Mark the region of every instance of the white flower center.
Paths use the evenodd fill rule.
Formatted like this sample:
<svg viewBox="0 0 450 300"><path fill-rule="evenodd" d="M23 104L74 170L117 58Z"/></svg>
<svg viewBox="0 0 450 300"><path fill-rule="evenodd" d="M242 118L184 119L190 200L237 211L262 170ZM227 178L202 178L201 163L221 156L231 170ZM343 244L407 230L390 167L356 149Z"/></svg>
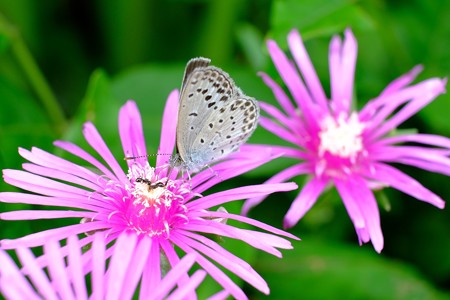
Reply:
<svg viewBox="0 0 450 300"><path fill-rule="evenodd" d="M157 183L152 184L149 180L145 182L136 182L132 194L135 198L134 205L141 204L144 210L148 208L155 208L157 216L159 213L159 208L162 204L168 207L171 205L173 195L166 188L161 182L162 186ZM142 179L141 177L137 179Z"/></svg>
<svg viewBox="0 0 450 300"><path fill-rule="evenodd" d="M364 123L360 122L356 114L353 112L349 119L342 114L336 119L329 117L324 119L321 125L321 130L319 134L320 139L319 154L321 157L326 151L333 155L345 158L355 159L357 154L359 154L363 149L363 143L361 135L365 127Z"/></svg>
<svg viewBox="0 0 450 300"><path fill-rule="evenodd" d="M186 223L188 220L186 215L187 209L185 205L185 198L191 193L184 183L171 180L166 177L160 179L154 168L147 165L131 165L128 174L131 185L125 188L129 194L125 218L128 222L129 227L139 233L146 234L150 236L169 236L171 229L177 227L179 223Z"/></svg>

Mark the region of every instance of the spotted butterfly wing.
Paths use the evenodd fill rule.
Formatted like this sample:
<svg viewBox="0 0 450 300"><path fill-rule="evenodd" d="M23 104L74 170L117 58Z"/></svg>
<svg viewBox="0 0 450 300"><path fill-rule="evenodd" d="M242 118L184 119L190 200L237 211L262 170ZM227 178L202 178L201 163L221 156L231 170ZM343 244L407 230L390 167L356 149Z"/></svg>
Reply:
<svg viewBox="0 0 450 300"><path fill-rule="evenodd" d="M210 60L205 58L196 58L189 61L186 68L180 95L177 130L177 148L180 164L189 170L201 169L206 165L225 156L230 153L235 151L248 139L255 129L259 115L259 109L256 100L243 94L226 72L214 66L209 66Z"/></svg>

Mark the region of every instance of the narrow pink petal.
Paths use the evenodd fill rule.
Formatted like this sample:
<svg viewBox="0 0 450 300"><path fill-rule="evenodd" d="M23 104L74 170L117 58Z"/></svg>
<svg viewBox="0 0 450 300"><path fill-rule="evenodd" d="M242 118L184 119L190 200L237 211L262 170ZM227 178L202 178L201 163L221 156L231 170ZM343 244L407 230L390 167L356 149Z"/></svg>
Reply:
<svg viewBox="0 0 450 300"><path fill-rule="evenodd" d="M450 170L447 166L430 163L428 161L416 159L417 158L399 158L394 162L416 167L425 170L436 173L440 173L445 175L450 176Z"/></svg>
<svg viewBox="0 0 450 300"><path fill-rule="evenodd" d="M241 151L229 155L225 161L218 163L212 167L204 170L201 172L196 174L191 180L191 184L196 193L202 193L218 183L245 173L258 167L276 158L281 156L281 154L273 153L272 148L267 146L263 146L247 147L251 145L246 145L241 148Z"/></svg>
<svg viewBox="0 0 450 300"><path fill-rule="evenodd" d="M42 298L31 290L31 287L27 288L22 287L22 285L15 280L16 278L7 277L7 278L0 279L0 294L2 297L2 299L35 300L41 300Z"/></svg>
<svg viewBox="0 0 450 300"><path fill-rule="evenodd" d="M301 160L305 159L307 158L307 154L303 151L299 149L288 147L286 146L270 145L270 151L272 156L275 157L281 157L279 156L294 158ZM253 153L257 152L258 154L259 149L265 148L269 147L267 145L247 144L240 149L246 148L249 152L254 151Z"/></svg>
<svg viewBox="0 0 450 300"><path fill-rule="evenodd" d="M222 224L219 222L212 221L208 222L204 221L199 222L193 221L183 227L183 229L190 231L194 231L217 235L241 240L246 243L257 249L264 251L273 255L277 257L281 257L281 252L265 241L257 239L254 235L239 228L234 227ZM189 235L186 232L185 235Z"/></svg>
<svg viewBox="0 0 450 300"><path fill-rule="evenodd" d="M420 95L413 98L411 102L404 107L392 117L383 124L373 135L374 139L388 132L393 129L423 108L436 98L440 94L444 93L445 91L446 80L430 79L424 86L420 92Z"/></svg>
<svg viewBox="0 0 450 300"><path fill-rule="evenodd" d="M222 271L212 263L201 255L198 255L196 259L199 265L226 290L236 299L248 299L244 292ZM173 242L184 251L187 253L195 253L196 251L190 247L190 246L178 239L176 239L176 233L170 237L175 238Z"/></svg>
<svg viewBox="0 0 450 300"><path fill-rule="evenodd" d="M52 186L52 181L44 178L39 178L34 176L30 176L30 173L20 171L12 170L4 170L4 181L9 184L28 191L48 196L67 198L76 198L81 197L86 199L90 196L91 192L81 190L69 185L57 184L59 182L53 181L56 185ZM29 178L36 178L36 184L30 183ZM67 187L66 191L63 187ZM23 177L21 178L22 173Z"/></svg>
<svg viewBox="0 0 450 300"><path fill-rule="evenodd" d="M267 244L273 247L275 247L281 249L293 249L291 242L285 239L273 234L262 232L251 230L245 229L241 229L258 239L262 240ZM280 258L282 257L281 255Z"/></svg>
<svg viewBox="0 0 450 300"><path fill-rule="evenodd" d="M446 156L446 151L441 149L431 148L412 146L382 146L372 151L370 155L376 160L387 162L393 162L408 161L412 159L419 162L422 161L428 163L429 165L427 169L439 170L444 174L450 174L450 158Z"/></svg>
<svg viewBox="0 0 450 300"><path fill-rule="evenodd" d="M161 272L160 265L161 267L160 254L160 249L158 241L155 238L152 242L150 251L144 270L141 282L140 288L139 299L148 299L154 292L157 288L161 281Z"/></svg>
<svg viewBox="0 0 450 300"><path fill-rule="evenodd" d="M398 112L392 117L374 130L371 135L371 139L376 139L381 136L387 133L393 129L413 115L436 98L437 96L445 91L446 80L434 79L430 79L416 86L416 94L413 96L411 101L407 104Z"/></svg>
<svg viewBox="0 0 450 300"><path fill-rule="evenodd" d="M99 133L93 124L88 122L83 125L83 133L86 140L89 144L105 161L109 165L116 176L121 182L128 182L126 175L111 152Z"/></svg>
<svg viewBox="0 0 450 300"><path fill-rule="evenodd" d="M54 240L50 240L50 241L44 244L45 255L51 258L51 262L48 267L50 276L51 276L52 284L55 288L62 299L75 299L72 291L70 282L66 272L64 259L61 255L59 248L60 246L58 242Z"/></svg>
<svg viewBox="0 0 450 300"><path fill-rule="evenodd" d="M295 118L299 116L296 113L296 109L292 103L292 102L281 87L265 73L259 72L258 75L262 78L264 82L272 91L274 95L278 102L286 113L290 116Z"/></svg>
<svg viewBox="0 0 450 300"><path fill-rule="evenodd" d="M25 247L34 247L42 245L46 240L52 240L50 239L60 240L64 239L73 234L77 234L103 229L105 228L105 224L102 222L87 222L89 223L71 225L53 229L43 231L36 233L31 234L20 238L14 239L4 239L0 241L0 244L3 249L12 249L20 246Z"/></svg>
<svg viewBox="0 0 450 300"><path fill-rule="evenodd" d="M203 184L199 186L194 186L197 193L201 193L207 190L218 183L234 177L238 176L254 169L274 159L272 157L264 160L256 161L228 161L223 164L229 167L223 170L224 171L220 171L214 166L212 171L217 172L213 178L208 180Z"/></svg>
<svg viewBox="0 0 450 300"><path fill-rule="evenodd" d="M38 193L42 194L46 194L57 196L71 196L72 194L77 195L88 197L91 192L71 185L66 184L24 171L16 170L5 169L3 172L4 180L9 183L18 187Z"/></svg>
<svg viewBox="0 0 450 300"><path fill-rule="evenodd" d="M274 151L274 147L272 145L254 144L245 144L240 147L239 151L233 153L227 156L227 160L237 159L246 160L256 160L254 161L263 160L269 158L277 158L281 156L278 152Z"/></svg>
<svg viewBox="0 0 450 300"><path fill-rule="evenodd" d="M353 94L354 80L355 69L357 57L357 42L351 30L347 29L345 32L345 38L344 43L342 48L341 65L341 73L343 89L339 99L333 99L334 101L338 100L340 103L339 107L342 107L342 109L348 116L350 112Z"/></svg>
<svg viewBox="0 0 450 300"><path fill-rule="evenodd" d="M92 290L91 299L98 300L104 300L104 290L105 282L104 284L105 264L105 250L106 246L104 234L100 232L94 233L94 240L92 246L92 270L91 276L92 286Z"/></svg>
<svg viewBox="0 0 450 300"><path fill-rule="evenodd" d="M331 98L333 105L333 110L341 111L343 107L335 107L342 103L339 100L343 93L343 88L342 80L343 80L341 72L341 52L342 42L340 36L336 35L332 37L329 47L329 67L331 90Z"/></svg>
<svg viewBox="0 0 450 300"><path fill-rule="evenodd" d="M18 210L2 213L0 213L0 220L31 220L46 219L69 218L90 218L94 217L97 213L78 211L70 211L48 210Z"/></svg>
<svg viewBox="0 0 450 300"><path fill-rule="evenodd" d="M143 132L141 116L138 108L135 102L131 100L128 100L125 105L122 106L119 112L119 133L123 148L125 157L131 157L144 156L142 159L142 157L127 161L129 167L134 163L144 164L147 160L146 156L147 154L146 146Z"/></svg>
<svg viewBox="0 0 450 300"><path fill-rule="evenodd" d="M38 148L33 147L31 152L22 148L19 148L19 154L26 159L33 163L44 167L45 168L53 170L57 170L66 174L70 174L79 178L82 178L96 185L96 187L104 187L104 180L99 179L99 175L87 169L76 164L49 153Z"/></svg>
<svg viewBox="0 0 450 300"><path fill-rule="evenodd" d="M342 199L350 218L352 221L357 231L362 228L366 228L366 224L362 213L357 203L358 199L347 180L348 179L339 179L335 178L333 180L337 190Z"/></svg>
<svg viewBox="0 0 450 300"><path fill-rule="evenodd" d="M432 147L412 146L407 145L391 146L379 146L375 144L373 147L369 148L372 154L378 158L385 159L393 159L397 157L403 156L407 157L411 154L401 154L401 151L407 151L416 152L410 155L416 157L422 157L426 158L428 156L434 156L445 159L449 152L449 150L445 149ZM389 155L383 155L382 151L392 151L396 153Z"/></svg>
<svg viewBox="0 0 450 300"><path fill-rule="evenodd" d="M303 141L297 136L288 129L279 124L273 120L262 116L260 118L260 124L263 128L277 136L295 145L302 144L303 144Z"/></svg>
<svg viewBox="0 0 450 300"><path fill-rule="evenodd" d="M89 163L98 169L109 178L113 180L120 180L111 171L91 155L84 150L78 146L69 142L61 141L56 141L55 140L54 145L74 155L81 158Z"/></svg>
<svg viewBox="0 0 450 300"><path fill-rule="evenodd" d="M229 293L225 290L223 290L215 294L210 297L208 297L208 300L224 300L228 298L229 297Z"/></svg>
<svg viewBox="0 0 450 300"><path fill-rule="evenodd" d="M30 284L19 270L14 261L9 256L6 252L0 249L0 264L1 268L0 277L0 295L6 296L6 299L41 299L34 290ZM52 290L44 274L43 279L47 285L43 290L43 295L47 295L50 297L46 299L57 299L55 294L48 293ZM30 249L25 249L28 251L28 255L32 255ZM42 288L38 284L37 288Z"/></svg>
<svg viewBox="0 0 450 300"><path fill-rule="evenodd" d="M143 271L149 256L152 242L151 238L147 236L143 236L140 240L137 246L131 261L129 264L129 270L126 277L124 279L122 286L122 290L120 295L120 299L131 299L135 293L138 284L143 273Z"/></svg>
<svg viewBox="0 0 450 300"><path fill-rule="evenodd" d="M267 43L267 47L272 60L280 75L296 102L303 114L305 118L307 124L311 124L315 123L315 117L312 113L312 109L313 103L311 97L308 92L303 82L294 67L287 58L283 52L274 41L269 40Z"/></svg>
<svg viewBox="0 0 450 300"><path fill-rule="evenodd" d="M361 111L365 113L359 113L359 119L367 123L367 127L366 130L373 130L378 128L393 112L406 103L411 102L411 99L414 99L423 94L423 87L431 80L428 80L415 85L407 87L394 93L389 94L385 96L381 95L376 98L371 100L367 105L368 109L364 108Z"/></svg>
<svg viewBox="0 0 450 300"><path fill-rule="evenodd" d="M115 241L119 234L115 233L110 234L111 231L103 231L99 232L96 232L92 235L84 237L79 241L83 250L83 245L89 245L89 249L83 254L81 259L82 263L83 273L86 274L91 273L91 285L93 281L92 275L95 268L104 270L101 272L105 273L105 266L98 266L99 263L105 265L105 262L110 259L113 253L114 249L114 244L110 247L103 250L95 249L85 242L89 237L92 243L97 239L98 241L94 243L102 243L104 248ZM102 294L105 290L105 275L102 275L104 279L102 285ZM102 258L102 261L97 260L97 256L101 256L99 257ZM97 237L96 234L103 235L103 237ZM100 276L101 271L95 276ZM98 254L94 251L100 251ZM65 250L64 247L60 249Z"/></svg>
<svg viewBox="0 0 450 300"><path fill-rule="evenodd" d="M436 135L430 134L408 134L406 135L401 135L383 138L376 143L383 145L394 144L409 142L418 143L450 149L450 138L443 136Z"/></svg>
<svg viewBox="0 0 450 300"><path fill-rule="evenodd" d="M108 273L106 287L107 288L106 295L106 299L120 299L120 295L123 285L122 283L127 275L127 269L129 268L129 264L134 254L134 249L136 245L137 240L137 236L135 234L131 234L123 233L117 238L114 248L114 254L112 255L108 269Z"/></svg>
<svg viewBox="0 0 450 300"><path fill-rule="evenodd" d="M84 203L94 198L78 197L69 198L59 197L50 197L31 194L11 192L4 192L0 194L0 202L11 203L21 203L37 205L44 205L62 207L70 207L89 210L94 210L97 208L92 204L88 204Z"/></svg>
<svg viewBox="0 0 450 300"><path fill-rule="evenodd" d="M165 299L169 300L186 299L187 295L192 292L198 287L205 277L206 276L206 272L202 270L198 270L193 274L188 283L177 289L169 296ZM207 298L210 299L212 298Z"/></svg>
<svg viewBox="0 0 450 300"><path fill-rule="evenodd" d="M49 259L49 257L45 255L41 255L40 257L34 258L32 255L33 263L37 269L41 270L47 267L51 263L51 259ZM23 264L22 270L21 270L24 275L29 276L33 272L32 268L27 265L29 264ZM89 236L80 240L79 244L81 248L85 246L91 242L93 237L94 236ZM66 256L69 255L69 248L67 245L59 248L62 256ZM83 275L84 274L88 273L83 271Z"/></svg>
<svg viewBox="0 0 450 300"><path fill-rule="evenodd" d="M423 69L423 65L417 65L411 70L407 73L398 78L393 81L382 91L381 95L387 95L391 93L395 92L403 88L413 82L419 73L421 73Z"/></svg>
<svg viewBox="0 0 450 300"><path fill-rule="evenodd" d="M293 133L295 133L299 134L299 128L303 129L302 131L304 131L304 129L301 123L298 119L292 119L283 113L274 106L260 101L259 104L261 109L265 112L273 119L282 124L288 129L292 131L297 131Z"/></svg>
<svg viewBox="0 0 450 300"><path fill-rule="evenodd" d="M268 184L281 183L286 181L294 177L299 175L306 174L310 169L306 163L300 163L283 170L266 181L264 184ZM242 208L241 213L246 216L250 210L250 209L261 203L268 195L264 195L262 196L256 197L246 200Z"/></svg>
<svg viewBox="0 0 450 300"><path fill-rule="evenodd" d="M52 262L51 261L46 255L42 255L36 258L32 257L35 263L37 268L42 269L48 266L48 264ZM82 238L79 242L79 244L81 248L87 245L92 242L93 238L93 236L87 236ZM60 247L60 249L61 255L65 256L69 255L69 248L67 245ZM21 270L25 275L29 276L30 272L31 272L27 264L23 264L22 270ZM20 246L16 248L21 248Z"/></svg>
<svg viewBox="0 0 450 300"><path fill-rule="evenodd" d="M305 128L304 123L297 114L297 111L294 116L286 116L279 110L273 106L260 101L260 105L261 109L267 113L271 118L260 117L260 124L263 119L275 121L275 124L284 130L289 132L289 136L294 136L294 138L291 137L292 141L294 139L298 141L294 144L298 147L304 147L304 142L308 140L310 134L309 131ZM268 126L274 126L269 124L265 124Z"/></svg>
<svg viewBox="0 0 450 300"><path fill-rule="evenodd" d="M382 106L386 104L385 97L392 95L390 94L395 94L399 92L403 89L410 89L411 87L406 86L411 83L423 69L421 66L416 66L408 73L395 80L385 88L381 94L376 98L369 101L360 112L359 117L365 120L371 118Z"/></svg>
<svg viewBox="0 0 450 300"><path fill-rule="evenodd" d="M324 109L328 109L327 98L321 84L310 58L306 50L300 35L297 30L292 30L288 35L288 42L290 50L299 68L308 87L309 92L316 103L320 105Z"/></svg>
<svg viewBox="0 0 450 300"><path fill-rule="evenodd" d="M384 242L383 235L381 229L379 211L376 200L371 190L367 186L362 178L354 177L352 180L351 187L352 191L356 194L357 198L357 203L364 217L370 239L376 251L380 253L383 248Z"/></svg>
<svg viewBox="0 0 450 300"><path fill-rule="evenodd" d="M299 240L299 238L285 231L281 230L277 228L247 217L239 215L229 213L225 213L216 211L199 211L191 214L191 215L196 217L211 218L215 218L230 219L234 220L254 226L275 234L283 236L297 240Z"/></svg>
<svg viewBox="0 0 450 300"><path fill-rule="evenodd" d="M309 182L305 184L300 193L293 202L286 215L284 218L283 225L284 228L289 228L294 226L309 210L314 204L317 200L319 196L323 191L329 180L325 179L313 178Z"/></svg>
<svg viewBox="0 0 450 300"><path fill-rule="evenodd" d="M417 199L422 201L427 202L441 209L445 207L445 202L441 198L424 187L418 181L407 175L395 168L385 164L380 163L376 163L373 167L373 171L368 174L364 174L368 177L384 183L388 184L394 188L399 190Z"/></svg>
<svg viewBox="0 0 450 300"><path fill-rule="evenodd" d="M96 190L100 187L98 185L86 180L59 170L51 169L28 163L22 165L23 169L31 173L49 178L60 180L73 184L75 184L92 190Z"/></svg>
<svg viewBox="0 0 450 300"><path fill-rule="evenodd" d="M363 243L368 243L370 240L370 234L367 228L356 228L356 232L358 237L360 247Z"/></svg>
<svg viewBox="0 0 450 300"><path fill-rule="evenodd" d="M253 285L262 285L263 287L267 287L267 285L259 274L248 263L227 250L214 241L202 235L188 231L180 231L180 235L179 238L192 247L206 255ZM246 235L258 234L258 232L239 229L233 232L234 227L225 225L226 226L219 226L217 227L230 228L231 237L244 233ZM256 237L256 241L260 237L261 244L270 244L272 241L269 235ZM242 240L248 240L248 237L242 235ZM288 241L275 236L276 237L290 244ZM280 244L282 243L276 242L274 244ZM277 257L281 257L281 255L276 255Z"/></svg>
<svg viewBox="0 0 450 300"><path fill-rule="evenodd" d="M160 244L168 261L173 269L180 261L179 254L175 251L174 246L174 245L170 239L164 239L163 241L162 239ZM177 279L177 281L178 287L182 287L183 285L187 284L189 280L189 276L188 272L183 272L185 273L179 273ZM190 299L195 299L197 298L195 292L193 292L187 297L185 298Z"/></svg>
<svg viewBox="0 0 450 300"><path fill-rule="evenodd" d="M164 154L157 157L156 166L161 166L166 164L167 158L162 155L166 154L171 155L174 149L176 137L176 130L178 114L178 102L179 94L178 90L174 90L169 94L164 111L161 131L160 142L158 150L158 154Z"/></svg>
<svg viewBox="0 0 450 300"><path fill-rule="evenodd" d="M275 192L288 191L298 188L295 183L281 183L279 184L268 184L248 186L236 188L225 191L212 194L188 203L186 206L190 209L194 210L205 209L232 201L264 195L270 194Z"/></svg>
<svg viewBox="0 0 450 300"><path fill-rule="evenodd" d="M28 275L34 286L42 296L46 299L58 299L56 291L52 286L46 274L42 268L38 265L36 260L31 250L27 248L19 247L16 251L24 268L26 267L28 271Z"/></svg>
<svg viewBox="0 0 450 300"><path fill-rule="evenodd" d="M84 299L88 299L85 281L84 274L82 270L81 255L81 250L82 248L77 238L74 234L73 236L69 236L67 240L67 244L69 249L68 262L68 267L72 284L73 284L73 289L75 293L75 298L80 300Z"/></svg>
<svg viewBox="0 0 450 300"><path fill-rule="evenodd" d="M175 265L166 275L158 286L151 295L152 299L164 299L176 285L180 277L187 273L192 266L196 260L196 255L197 254L193 253L188 254Z"/></svg>

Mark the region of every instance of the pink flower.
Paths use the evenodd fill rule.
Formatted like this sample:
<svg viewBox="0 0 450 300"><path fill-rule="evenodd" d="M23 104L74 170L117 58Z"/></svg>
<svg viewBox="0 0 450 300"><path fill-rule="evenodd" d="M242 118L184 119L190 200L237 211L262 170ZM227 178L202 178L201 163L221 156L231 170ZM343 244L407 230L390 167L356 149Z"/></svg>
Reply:
<svg viewBox="0 0 450 300"><path fill-rule="evenodd" d="M103 231L107 233L106 242L110 243L124 232L130 232L142 239L151 241L151 253L164 253L172 267L179 261L176 247L186 253L197 253L196 262L233 296L240 299L247 298L243 292L213 261L240 277L264 293L269 293L269 288L263 279L250 265L203 234L213 234L240 240L254 247L280 257L281 253L275 248L292 249L291 242L279 236L297 238L290 234L249 218L212 208L228 202L265 195L275 192L292 190L297 187L294 183L268 184L240 187L203 196L201 194L217 183L248 171L274 158L270 148L262 146L245 146L225 160L192 176L192 180L176 179L177 173L173 172L167 177L167 156L157 156L156 169L150 166L145 157L127 161L129 174L125 173L106 145L93 124L86 123L83 130L85 139L104 161L106 165L84 150L72 143L57 141L55 145L86 161L90 169L35 148L29 151L20 148L19 153L30 162L23 165L25 171L3 170L4 180L10 184L33 193L0 193L0 202L23 203L61 207L61 210L44 210L16 211L1 213L0 218L4 220L20 220L70 218L83 218L81 223L32 234L18 239L1 241L1 247L8 249L19 247L35 247L50 239L62 240L75 234ZM140 114L134 102L129 101L121 109L119 115L119 131L126 158L147 154L143 134ZM176 117L178 108L178 92L172 92L168 99L164 113L160 144L158 153L172 153L175 142ZM238 228L224 223L229 219L253 225L270 233ZM161 272L158 263L144 270L143 277L159 277ZM78 242L83 247L94 239L91 234ZM148 279L153 284L148 288L156 286L153 279ZM99 173L91 171L92 167L98 169Z"/></svg>
<svg viewBox="0 0 450 300"><path fill-rule="evenodd" d="M427 202L440 208L444 208L444 201L415 180L399 170L389 165L389 163L399 163L413 166L434 172L450 175L450 161L448 157L450 146L450 141L447 137L425 134L417 134L389 135L396 127L429 103L445 90L446 79L432 78L416 84L410 85L421 70L420 66L389 84L379 96L369 101L363 109L359 112L352 109L353 82L357 53L357 43L350 29L346 31L344 42L336 35L330 43L329 64L331 83L331 98L327 98L298 32L294 30L287 36L290 50L301 75L297 71L295 64L290 61L274 41L268 41L268 50L277 69L298 107L297 109L281 87L265 74L261 74L264 81L272 90L284 112L266 103L260 103L261 108L272 118L262 117L260 123L264 128L294 145L296 147L279 147L275 152L302 161L273 176L267 183L281 183L298 175L309 174L310 178L292 204L284 219L285 229L294 226L314 204L327 186L334 185L340 195L350 217L354 224L360 243L371 241L376 251L380 252L384 246L377 203L371 190L385 186L390 186L420 200ZM264 195L247 200L242 211L247 214L249 209L264 200ZM405 142L410 142L423 145L398 145Z"/></svg>
<svg viewBox="0 0 450 300"><path fill-rule="evenodd" d="M93 237L92 248L86 253L81 253L80 243L75 234L67 239L68 259L64 261L65 251L56 240L50 240L44 244L45 254L39 258L35 257L29 248L19 247L16 252L22 263L22 272L5 251L0 249L0 294L8 299L88 299L88 295L93 299L131 299L135 293L144 268L151 269L156 264L160 263L159 253L150 252L152 239L138 239L137 235L126 233L119 234L113 252L106 248L105 237L103 233L96 233ZM206 274L203 270L198 270L190 277L183 278L194 263L196 255L192 253L187 255L175 265L162 280L158 278L142 277L138 299L184 299L195 292L196 287L201 283ZM85 265L92 269L91 280L92 292L88 292L84 271ZM39 265L42 260L46 260L48 267L48 274ZM171 293L179 281L181 286ZM110 255L109 264L105 267L105 261ZM156 290L150 288L157 285Z"/></svg>

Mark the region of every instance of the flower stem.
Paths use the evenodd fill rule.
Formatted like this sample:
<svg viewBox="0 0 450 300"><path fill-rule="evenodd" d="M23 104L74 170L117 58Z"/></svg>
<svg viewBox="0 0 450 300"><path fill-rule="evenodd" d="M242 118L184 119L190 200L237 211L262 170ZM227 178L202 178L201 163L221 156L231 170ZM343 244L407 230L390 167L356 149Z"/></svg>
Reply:
<svg viewBox="0 0 450 300"><path fill-rule="evenodd" d="M0 14L0 34L4 34L8 39L13 53L22 69L25 74L47 113L57 132L57 134L61 134L65 130L67 123L63 111L51 89L44 77L32 55L27 47L18 30L6 20L4 16Z"/></svg>

